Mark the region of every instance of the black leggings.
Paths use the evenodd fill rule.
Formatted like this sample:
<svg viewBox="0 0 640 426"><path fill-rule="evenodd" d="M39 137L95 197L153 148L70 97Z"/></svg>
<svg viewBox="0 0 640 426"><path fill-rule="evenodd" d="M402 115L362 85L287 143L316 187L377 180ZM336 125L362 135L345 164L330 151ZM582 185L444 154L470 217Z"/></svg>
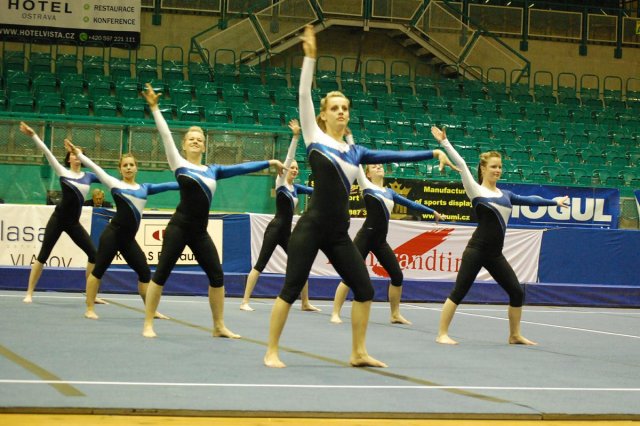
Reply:
<svg viewBox="0 0 640 426"><path fill-rule="evenodd" d="M354 239L354 243L358 249L366 263L366 258L370 252L374 254L381 266L386 270L390 277L391 285L396 286L402 286L403 278L403 274L396 256L386 240L386 235L380 236L376 235L375 229L362 227L358 232Z"/></svg>
<svg viewBox="0 0 640 426"><path fill-rule="evenodd" d="M507 292L510 301L509 305L513 307L522 307L524 300L524 291L517 278L515 273L502 253L497 254L486 254L481 250L471 247L467 247L464 252L454 288L449 297L450 300L459 305L466 295L482 267L485 267L490 274L503 289Z"/></svg>
<svg viewBox="0 0 640 426"><path fill-rule="evenodd" d="M291 232L291 224L272 220L267 227L264 234L262 246L255 266L252 268L262 273L277 246L280 245L287 254L288 250L288 245Z"/></svg>
<svg viewBox="0 0 640 426"><path fill-rule="evenodd" d="M89 263L95 263L96 251L95 247L89 235L83 226L78 221L71 224L64 224L55 211L50 218L46 226L42 245L39 253L37 259L42 264L46 263L55 245L63 232L66 232L74 243L87 255Z"/></svg>
<svg viewBox="0 0 640 426"><path fill-rule="evenodd" d="M100 238L95 267L91 274L96 278L101 279L117 253L119 251L129 266L137 273L139 282L147 284L150 280L150 269L147 263L144 253L135 239L136 231L126 230L111 223L107 225Z"/></svg>
<svg viewBox="0 0 640 426"><path fill-rule="evenodd" d="M153 277L153 281L160 286L164 285L186 245L190 248L194 255L196 260L207 276L209 280L209 286L216 288L223 287L224 279L222 268L217 250L212 240L205 227L203 229L180 225L170 222L167 226L165 231L161 254L158 263L158 265Z"/></svg>
<svg viewBox="0 0 640 426"><path fill-rule="evenodd" d="M345 284L350 287L354 294L354 300L360 302L372 301L374 292L363 258L347 233L348 226L339 226L342 224L328 224L318 223L308 216L303 215L295 226L290 238L285 283L279 297L289 304L293 304L299 295L307 280L313 263L319 250L323 251Z"/></svg>

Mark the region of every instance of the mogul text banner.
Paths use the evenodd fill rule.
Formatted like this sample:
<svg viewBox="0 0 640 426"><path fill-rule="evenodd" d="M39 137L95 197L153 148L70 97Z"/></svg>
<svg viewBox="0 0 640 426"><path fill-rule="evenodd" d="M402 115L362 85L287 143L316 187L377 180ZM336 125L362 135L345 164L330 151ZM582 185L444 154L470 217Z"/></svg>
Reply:
<svg viewBox="0 0 640 426"><path fill-rule="evenodd" d="M5 0L0 5L0 40L48 43L89 44L105 46L116 45L131 47L139 46L140 41L140 22L141 0L114 0L107 2L100 0L67 1L43 0Z"/></svg>
<svg viewBox="0 0 640 426"><path fill-rule="evenodd" d="M42 245L46 225L56 206L21 205L5 204L0 206L0 266L30 266L36 259ZM73 243L67 234L63 233L54 248L46 264L53 267L87 267L87 256L80 248ZM84 207L80 219L80 223L88 232L91 228L92 211L90 207Z"/></svg>
<svg viewBox="0 0 640 426"><path fill-rule="evenodd" d="M441 223L391 220L387 241L393 250L406 278L425 280L455 280L464 249L474 230L475 226L456 225ZM503 252L521 282L538 282L538 267L543 229L508 229ZM261 246L264 233L269 222L274 216L251 214L251 252L252 264L256 262ZM279 246L272 256L264 272L284 274L286 270L287 256ZM311 271L312 276L336 276L337 274L323 253L319 252ZM372 254L364 260L372 277L387 277L386 271L380 266ZM351 222L349 233L353 239L362 225L364 219L354 218ZM477 279L486 281L492 279L486 270L482 269ZM298 218L294 216L294 226Z"/></svg>

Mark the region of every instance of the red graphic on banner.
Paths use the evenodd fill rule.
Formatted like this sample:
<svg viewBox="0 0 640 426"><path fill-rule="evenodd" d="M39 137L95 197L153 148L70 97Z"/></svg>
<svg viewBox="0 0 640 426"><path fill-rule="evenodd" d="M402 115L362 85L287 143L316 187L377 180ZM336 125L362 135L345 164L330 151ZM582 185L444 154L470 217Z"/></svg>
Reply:
<svg viewBox="0 0 640 426"><path fill-rule="evenodd" d="M163 230L156 230L156 231L152 233L152 237L156 240L158 241L162 241L164 237L165 229L161 229Z"/></svg>
<svg viewBox="0 0 640 426"><path fill-rule="evenodd" d="M425 232L409 240L402 244L394 250L395 257L413 258L417 256L421 256L443 243L454 230L453 228L445 228L443 229L438 229ZM372 266L372 272L381 277L389 277L387 271L378 263Z"/></svg>

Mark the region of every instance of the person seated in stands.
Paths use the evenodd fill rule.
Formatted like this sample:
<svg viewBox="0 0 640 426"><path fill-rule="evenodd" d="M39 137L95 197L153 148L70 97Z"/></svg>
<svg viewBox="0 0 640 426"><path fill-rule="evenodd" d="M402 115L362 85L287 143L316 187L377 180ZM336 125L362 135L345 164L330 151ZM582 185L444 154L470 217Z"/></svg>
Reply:
<svg viewBox="0 0 640 426"><path fill-rule="evenodd" d="M92 191L92 198L85 201L84 204L86 206L109 208L113 207L111 202L105 200L105 194L103 190L97 188Z"/></svg>

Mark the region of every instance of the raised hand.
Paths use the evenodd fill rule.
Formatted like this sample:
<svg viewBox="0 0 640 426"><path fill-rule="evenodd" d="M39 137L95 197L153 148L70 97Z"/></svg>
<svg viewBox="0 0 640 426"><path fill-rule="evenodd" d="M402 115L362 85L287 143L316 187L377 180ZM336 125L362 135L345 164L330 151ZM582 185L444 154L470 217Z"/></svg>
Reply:
<svg viewBox="0 0 640 426"><path fill-rule="evenodd" d="M306 25L303 34L300 38L302 41L302 45L304 53L306 57L314 58L315 59L317 55L316 37L312 25Z"/></svg>
<svg viewBox="0 0 640 426"><path fill-rule="evenodd" d="M435 139L440 143L447 138L446 135L446 131L444 127L441 130L435 126L431 126L431 132Z"/></svg>
<svg viewBox="0 0 640 426"><path fill-rule="evenodd" d="M297 119L293 119L289 121L288 126L292 132L294 136L299 136L301 129L299 123Z"/></svg>
<svg viewBox="0 0 640 426"><path fill-rule="evenodd" d="M287 169L284 164L280 161L275 159L271 159L270 161L269 159L269 165L275 167L278 175L282 176L282 175Z"/></svg>
<svg viewBox="0 0 640 426"><path fill-rule="evenodd" d="M24 134L30 137L31 137L35 134L34 130L30 127L24 122L20 122L20 125L19 130Z"/></svg>
<svg viewBox="0 0 640 426"><path fill-rule="evenodd" d="M439 171L441 172L443 171L445 167L450 167L451 169L459 172L461 170L453 164L448 157L444 152L438 149L437 149L433 151L434 153L434 158L438 159L439 161ZM446 134L445 137L446 139Z"/></svg>
<svg viewBox="0 0 640 426"><path fill-rule="evenodd" d="M67 151L72 153L76 155L79 155L81 152L81 150L72 143L70 139L65 138L64 141L65 147Z"/></svg>
<svg viewBox="0 0 640 426"><path fill-rule="evenodd" d="M145 85L145 89L142 93L143 96L152 110L157 109L158 105L158 100L162 94L160 93L156 93L150 83L146 83Z"/></svg>

